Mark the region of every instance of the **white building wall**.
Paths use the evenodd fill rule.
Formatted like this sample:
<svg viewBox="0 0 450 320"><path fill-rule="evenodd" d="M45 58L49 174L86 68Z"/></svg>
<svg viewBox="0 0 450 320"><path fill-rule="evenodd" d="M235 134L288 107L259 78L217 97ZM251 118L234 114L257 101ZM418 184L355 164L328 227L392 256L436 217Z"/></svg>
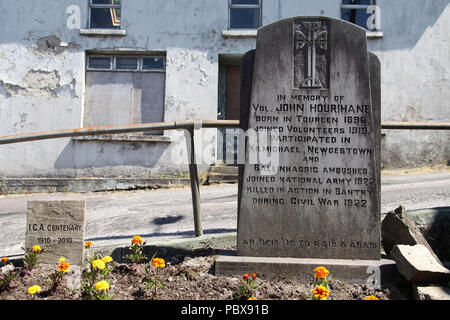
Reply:
<svg viewBox="0 0 450 320"><path fill-rule="evenodd" d="M67 8L72 5L79 6L81 14L81 28L87 28L88 16L87 0L2 0L0 7L0 56L0 135L82 127L84 107L85 56L87 50L104 51L165 52L167 58L165 96L165 121L189 119L217 119L218 81L219 54L243 54L255 47L255 37L223 37L222 31L228 29L228 1L192 0L188 1L122 0L122 26L127 36L83 36L78 29L67 28ZM448 0L421 1L417 0L378 0L381 10L383 38L369 39L369 49L380 57L382 68L382 116L384 121L450 121L449 109L446 105L449 100L449 10ZM157 174L174 174L187 171L187 166L180 159L187 158L183 132L167 131L172 140L172 144L74 142L70 139L59 139L0 146L0 177L79 176L147 176ZM389 132L383 138L383 166L398 167L444 163L450 158L449 136L447 132ZM298 15L322 15L340 18L340 1L263 0L263 24ZM205 130L196 140L198 149L203 148L205 165L214 161L216 144L215 130Z"/></svg>
<svg viewBox="0 0 450 320"><path fill-rule="evenodd" d="M434 0L430 1L410 0L395 1L387 0L379 0L383 37L379 39L368 40L369 49L379 57L381 64L382 121L428 122L450 122L450 109L448 105L450 98L450 7L448 0ZM406 167L445 164L450 161L450 131L427 131L383 130L382 147L382 163L384 167Z"/></svg>

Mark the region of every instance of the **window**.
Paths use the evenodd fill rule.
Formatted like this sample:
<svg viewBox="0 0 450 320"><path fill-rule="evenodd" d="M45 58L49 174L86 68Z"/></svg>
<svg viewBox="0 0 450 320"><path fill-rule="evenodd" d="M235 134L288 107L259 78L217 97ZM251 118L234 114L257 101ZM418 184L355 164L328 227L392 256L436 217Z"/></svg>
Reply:
<svg viewBox="0 0 450 320"><path fill-rule="evenodd" d="M89 54L87 58L86 69L85 109L83 126L88 127L160 122L164 122L165 86L165 55L112 54ZM161 135L163 133L151 131L143 134Z"/></svg>
<svg viewBox="0 0 450 320"><path fill-rule="evenodd" d="M120 29L121 13L121 0L89 0L89 7L90 13L89 28L94 29Z"/></svg>
<svg viewBox="0 0 450 320"><path fill-rule="evenodd" d="M92 56L88 58L88 69L107 70L111 70L111 66L112 66L111 62L112 58L110 57Z"/></svg>
<svg viewBox="0 0 450 320"><path fill-rule="evenodd" d="M255 29L261 27L261 4L262 0L229 0L229 29Z"/></svg>
<svg viewBox="0 0 450 320"><path fill-rule="evenodd" d="M341 18L357 25L371 31L376 31L380 29L380 20L379 16L380 12L377 8L375 0L342 0L341 9Z"/></svg>
<svg viewBox="0 0 450 320"><path fill-rule="evenodd" d="M127 71L144 72L148 71L159 72L165 72L165 56L138 56L116 55L89 55L87 61L87 70L98 71Z"/></svg>
<svg viewBox="0 0 450 320"><path fill-rule="evenodd" d="M138 58L136 57L116 57L115 62L116 62L115 66L117 70L121 70L136 71L138 70Z"/></svg>
<svg viewBox="0 0 450 320"><path fill-rule="evenodd" d="M165 62L164 58L158 57L142 57L142 61L141 68L142 71L151 71L164 70L165 66Z"/></svg>

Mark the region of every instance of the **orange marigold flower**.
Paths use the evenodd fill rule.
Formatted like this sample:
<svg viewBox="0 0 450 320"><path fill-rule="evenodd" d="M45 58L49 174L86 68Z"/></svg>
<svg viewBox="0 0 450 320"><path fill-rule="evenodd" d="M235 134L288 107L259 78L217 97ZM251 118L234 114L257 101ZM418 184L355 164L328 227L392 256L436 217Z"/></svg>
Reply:
<svg viewBox="0 0 450 320"><path fill-rule="evenodd" d="M70 264L66 262L65 263L64 261L60 263L58 267L59 271L66 272L68 272L70 268Z"/></svg>
<svg viewBox="0 0 450 320"><path fill-rule="evenodd" d="M323 286L320 285L313 289L313 294L315 298L319 298L321 300L326 300L329 294L329 290Z"/></svg>
<svg viewBox="0 0 450 320"><path fill-rule="evenodd" d="M259 300L255 297L251 297L246 300Z"/></svg>
<svg viewBox="0 0 450 320"><path fill-rule="evenodd" d="M315 275L314 277L317 278L325 278L329 273L329 271L324 267L321 266L314 269Z"/></svg>
<svg viewBox="0 0 450 320"><path fill-rule="evenodd" d="M84 245L84 248L90 248L92 245L92 241L86 241Z"/></svg>
<svg viewBox="0 0 450 320"><path fill-rule="evenodd" d="M256 279L258 276L258 274L254 272L250 275L254 278L252 279Z"/></svg>
<svg viewBox="0 0 450 320"><path fill-rule="evenodd" d="M7 258L9 257L2 257L1 260L1 262L7 263L9 259Z"/></svg>
<svg viewBox="0 0 450 320"><path fill-rule="evenodd" d="M371 295L372 296L369 296L363 299L366 300L381 300L375 296Z"/></svg>
<svg viewBox="0 0 450 320"><path fill-rule="evenodd" d="M243 277L244 280L248 279L250 276L249 274L244 274Z"/></svg>
<svg viewBox="0 0 450 320"><path fill-rule="evenodd" d="M164 259L160 258L154 258L152 261L152 265L156 267L161 268L165 267L165 263Z"/></svg>
<svg viewBox="0 0 450 320"><path fill-rule="evenodd" d="M141 237L139 236L134 236L132 240L132 244L139 244L143 243L143 241Z"/></svg>

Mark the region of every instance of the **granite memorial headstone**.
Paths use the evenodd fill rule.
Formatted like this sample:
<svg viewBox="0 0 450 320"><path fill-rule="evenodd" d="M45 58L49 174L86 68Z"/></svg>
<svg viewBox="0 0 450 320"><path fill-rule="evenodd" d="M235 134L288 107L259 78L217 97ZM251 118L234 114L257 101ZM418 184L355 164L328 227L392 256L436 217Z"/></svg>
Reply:
<svg viewBox="0 0 450 320"><path fill-rule="evenodd" d="M342 20L324 17L292 17L258 28L256 49L246 54L242 67L241 90L241 129L246 132L245 163L240 165L239 180L237 250L237 256L330 259L380 260L380 252L380 68L378 58L367 51L366 30ZM260 161L261 151L271 155L264 161ZM237 267L232 264L228 264L229 268Z"/></svg>
<svg viewBox="0 0 450 320"><path fill-rule="evenodd" d="M282 20L258 29L257 47L254 56L253 76L248 114L248 130L269 135L267 146L260 142L265 140L250 141L246 149L246 159L251 158L250 152L263 150L279 156L275 164L246 163L241 178L238 224L238 255L254 256L371 259L380 259L380 232L378 147L377 143L380 132L379 107L373 104L369 60L365 30L354 25L343 21L321 17L301 17Z"/></svg>

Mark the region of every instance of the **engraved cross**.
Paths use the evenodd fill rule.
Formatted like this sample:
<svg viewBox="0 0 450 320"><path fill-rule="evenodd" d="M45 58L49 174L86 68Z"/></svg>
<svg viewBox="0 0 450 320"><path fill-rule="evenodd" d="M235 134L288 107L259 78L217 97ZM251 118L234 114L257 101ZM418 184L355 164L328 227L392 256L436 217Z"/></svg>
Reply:
<svg viewBox="0 0 450 320"><path fill-rule="evenodd" d="M295 37L296 41L295 46L297 50L307 46L308 50L308 70L306 79L301 83L301 87L312 88L319 88L323 87L323 86L319 78L316 78L316 46L321 49L327 50L327 30L321 30L321 22L314 22L308 21L303 23L303 27L307 30L307 36L299 30L295 30Z"/></svg>

